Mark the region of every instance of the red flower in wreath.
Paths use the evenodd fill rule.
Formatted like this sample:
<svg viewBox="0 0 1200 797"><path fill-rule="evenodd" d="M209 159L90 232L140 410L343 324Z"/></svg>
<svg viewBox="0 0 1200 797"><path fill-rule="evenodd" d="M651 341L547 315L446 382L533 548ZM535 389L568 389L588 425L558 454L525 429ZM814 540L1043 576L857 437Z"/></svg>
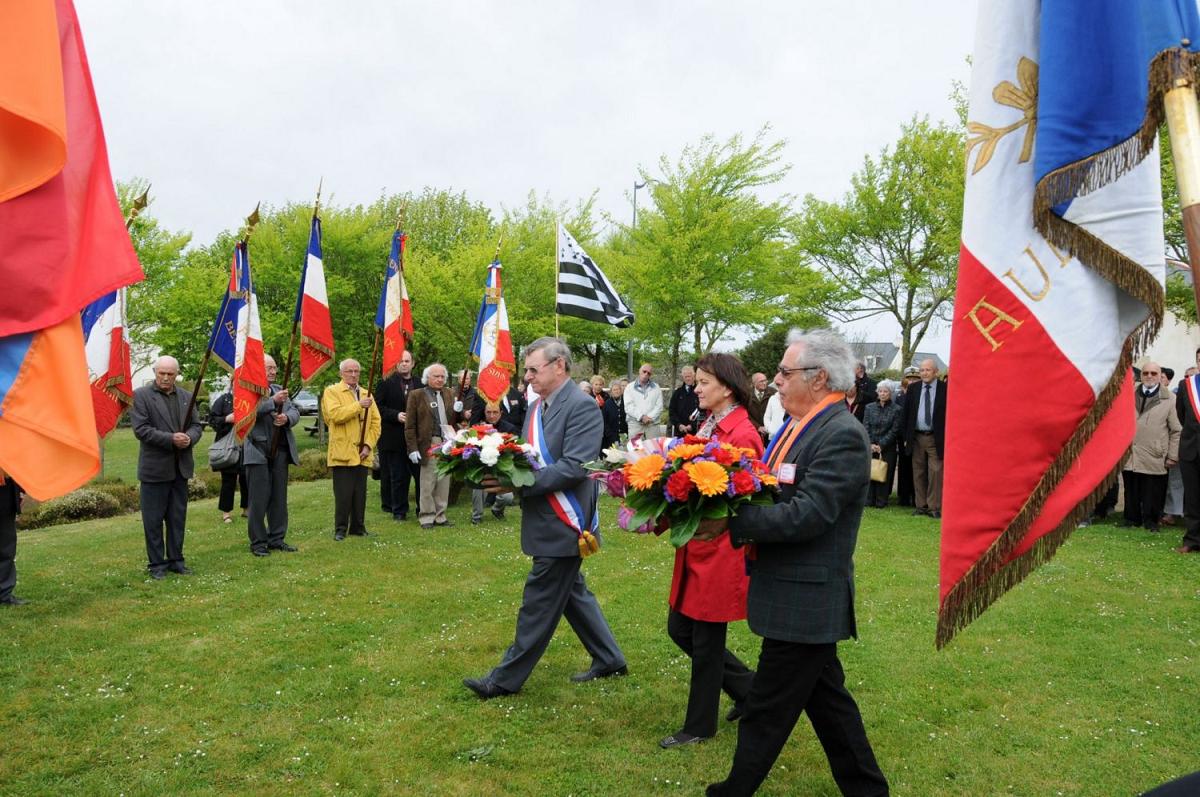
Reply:
<svg viewBox="0 0 1200 797"><path fill-rule="evenodd" d="M668 497L672 500L680 502L687 500L693 488L692 480L685 471L680 470L672 474L667 481L665 489Z"/></svg>
<svg viewBox="0 0 1200 797"><path fill-rule="evenodd" d="M754 493L756 489L754 477L750 472L743 470L733 472L731 480L735 495L746 495Z"/></svg>
<svg viewBox="0 0 1200 797"><path fill-rule="evenodd" d="M735 460L735 456L731 450L722 446L713 451L711 455L714 461L722 465L729 466L733 464Z"/></svg>

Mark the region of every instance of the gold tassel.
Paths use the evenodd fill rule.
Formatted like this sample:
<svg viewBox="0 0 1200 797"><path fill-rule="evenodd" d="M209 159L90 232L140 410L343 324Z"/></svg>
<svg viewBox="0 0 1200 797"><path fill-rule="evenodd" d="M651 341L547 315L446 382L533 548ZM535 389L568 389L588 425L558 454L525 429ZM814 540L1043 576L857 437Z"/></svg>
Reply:
<svg viewBox="0 0 1200 797"><path fill-rule="evenodd" d="M589 531L583 531L578 538L578 544L581 557L585 558L594 553L599 552L600 548L599 542L593 534Z"/></svg>

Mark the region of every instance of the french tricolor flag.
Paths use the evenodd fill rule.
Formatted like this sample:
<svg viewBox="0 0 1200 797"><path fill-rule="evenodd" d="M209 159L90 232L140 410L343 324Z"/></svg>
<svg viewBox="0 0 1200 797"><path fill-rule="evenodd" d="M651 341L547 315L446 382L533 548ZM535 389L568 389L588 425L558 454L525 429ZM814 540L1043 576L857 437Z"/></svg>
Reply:
<svg viewBox="0 0 1200 797"><path fill-rule="evenodd" d="M300 328L300 371L302 381L306 383L331 362L334 356L334 343L330 310L323 265L320 217L313 215L309 243L294 317Z"/></svg>
<svg viewBox="0 0 1200 797"><path fill-rule="evenodd" d="M1162 315L1165 264L1157 134L1163 119L1162 92L1173 83L1172 64L1189 63L1187 49L1200 40L1196 4L1164 0L981 0L970 95L963 227L951 348L951 393L947 409L938 642L939 647L1052 554L1114 481L1135 432L1130 367L1134 353L1156 334Z"/></svg>
<svg viewBox="0 0 1200 797"><path fill-rule="evenodd" d="M516 367L501 279L501 264L498 259L489 264L482 302L469 352L479 361L479 375L476 382L476 390L490 404L497 404L508 392L512 376Z"/></svg>
<svg viewBox="0 0 1200 797"><path fill-rule="evenodd" d="M398 229L393 236L385 280L377 310L375 324L382 331L383 345L383 355L382 372L385 376L391 374L400 360L413 336L413 322L410 303L404 277L404 258L408 236Z"/></svg>
<svg viewBox="0 0 1200 797"><path fill-rule="evenodd" d="M127 290L123 288L103 296L85 307L81 314L86 356L97 432L102 438L114 429L122 413L132 402L132 392L129 337L125 321L125 313Z"/></svg>
<svg viewBox="0 0 1200 797"><path fill-rule="evenodd" d="M256 420L258 402L269 393L269 385L266 374L264 349L257 300L253 287L247 245L244 241L237 244L231 278L230 295L239 295L243 300L237 311L235 360L232 378L232 392L235 435L243 442Z"/></svg>

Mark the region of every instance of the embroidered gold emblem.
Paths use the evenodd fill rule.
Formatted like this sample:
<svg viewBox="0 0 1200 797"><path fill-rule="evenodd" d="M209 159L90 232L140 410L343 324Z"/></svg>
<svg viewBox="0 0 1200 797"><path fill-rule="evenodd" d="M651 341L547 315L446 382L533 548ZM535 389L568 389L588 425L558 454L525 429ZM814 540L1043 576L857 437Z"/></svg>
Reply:
<svg viewBox="0 0 1200 797"><path fill-rule="evenodd" d="M970 174L976 174L989 163L1000 140L1005 136L1022 128L1026 128L1018 163L1024 163L1030 161L1036 132L1036 124L1038 65L1028 57L1021 57L1017 65L1017 77L1020 88L1009 81L1002 81L993 89L992 96L997 103L1014 108L1022 112L1022 118L1008 126L995 128L979 122L968 122L967 158L969 159L974 148L979 147L978 156Z"/></svg>

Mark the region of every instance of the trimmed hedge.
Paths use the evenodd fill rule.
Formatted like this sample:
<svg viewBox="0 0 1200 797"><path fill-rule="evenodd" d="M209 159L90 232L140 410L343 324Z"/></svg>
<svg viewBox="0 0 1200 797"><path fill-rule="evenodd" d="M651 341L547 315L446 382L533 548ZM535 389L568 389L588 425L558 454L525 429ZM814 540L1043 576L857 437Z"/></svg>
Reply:
<svg viewBox="0 0 1200 797"><path fill-rule="evenodd" d="M34 509L21 515L21 528L38 528L96 518L112 517L121 513L121 505L117 498L103 491L86 487L40 504Z"/></svg>

